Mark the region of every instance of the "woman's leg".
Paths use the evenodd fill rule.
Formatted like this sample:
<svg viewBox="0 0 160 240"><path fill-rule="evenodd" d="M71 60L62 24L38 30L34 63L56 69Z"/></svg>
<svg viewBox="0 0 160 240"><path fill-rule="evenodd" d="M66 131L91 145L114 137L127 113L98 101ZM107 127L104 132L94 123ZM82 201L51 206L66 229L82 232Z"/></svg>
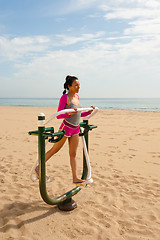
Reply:
<svg viewBox="0 0 160 240"><path fill-rule="evenodd" d="M60 150L63 146L67 138L67 137L64 136L59 142L55 143L54 144L52 148L45 154L45 161L46 161Z"/></svg>
<svg viewBox="0 0 160 240"><path fill-rule="evenodd" d="M73 183L80 183L85 181L86 180L79 179L77 176L77 169L76 156L79 140L79 135L73 135L72 137L68 138L69 143L69 147L70 163L72 171L73 179Z"/></svg>
<svg viewBox="0 0 160 240"><path fill-rule="evenodd" d="M67 137L64 136L59 142L54 143L54 144L50 150L45 154L45 161L48 161L49 159L50 158L61 149L65 142L67 138ZM35 169L35 170L38 176L39 174L39 164Z"/></svg>

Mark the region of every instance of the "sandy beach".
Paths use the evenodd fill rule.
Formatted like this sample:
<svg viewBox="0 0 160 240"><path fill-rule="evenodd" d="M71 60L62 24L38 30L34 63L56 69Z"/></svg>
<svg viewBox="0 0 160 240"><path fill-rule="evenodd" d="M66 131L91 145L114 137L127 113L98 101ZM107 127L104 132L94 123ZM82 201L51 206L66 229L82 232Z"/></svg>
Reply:
<svg viewBox="0 0 160 240"><path fill-rule="evenodd" d="M63 212L59 210L57 206L51 206L46 204L40 197L38 182L32 182L30 179L31 168L37 159L37 144L38 140L36 136L29 136L28 131L37 130L37 116L41 111L48 117L56 112L57 108L25 107L0 107L0 121L1 125L0 136L0 202L0 240L72 240L160 240L160 234L160 125L160 113L152 112L125 111L115 110L100 110L96 115L91 118L89 122L99 127L90 132L89 139L89 150L92 169L92 175L94 182L83 189L79 193L73 197L77 204L77 208L71 212ZM51 182L47 184L47 188L48 192L51 197L56 197L73 188L72 177L70 168L67 141L62 149L47 162L47 175L50 176ZM82 144L80 140L77 156L78 168L79 177L81 175L82 169ZM56 132L62 120L54 119L48 126L54 126ZM48 150L52 144L48 142L46 149Z"/></svg>

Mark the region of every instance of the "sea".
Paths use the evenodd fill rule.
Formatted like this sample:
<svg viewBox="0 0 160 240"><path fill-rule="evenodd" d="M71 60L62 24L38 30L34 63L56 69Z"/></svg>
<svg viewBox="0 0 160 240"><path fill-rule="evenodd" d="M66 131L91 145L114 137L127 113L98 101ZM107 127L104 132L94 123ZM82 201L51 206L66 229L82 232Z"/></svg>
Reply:
<svg viewBox="0 0 160 240"><path fill-rule="evenodd" d="M160 98L81 98L81 105L84 107L89 107L93 105L101 109L125 110L145 111L160 112ZM59 98L0 98L0 106L6 106L25 107L57 107L59 102Z"/></svg>

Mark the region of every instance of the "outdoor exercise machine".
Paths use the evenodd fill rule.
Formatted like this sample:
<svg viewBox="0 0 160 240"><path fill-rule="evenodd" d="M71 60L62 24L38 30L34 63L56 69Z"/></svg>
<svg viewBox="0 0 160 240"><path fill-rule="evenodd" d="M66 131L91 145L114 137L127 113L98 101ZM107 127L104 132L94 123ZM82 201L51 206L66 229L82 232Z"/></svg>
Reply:
<svg viewBox="0 0 160 240"><path fill-rule="evenodd" d="M52 205L58 205L59 210L68 211L75 209L77 206L76 202L72 199L72 195L73 196L79 192L82 188L88 184L93 182L93 179L91 177L91 169L88 152L88 132L93 129L98 127L95 125L89 125L88 123L88 119L94 115L98 110L98 108L92 109L94 108L78 108L77 111L85 111L94 110L91 114L84 118L82 123L80 123L80 128L81 130L79 135L82 137L83 149L83 170L81 179L85 179L85 182L81 184L77 184L77 186L69 191L60 196L56 198L50 198L47 192L46 187L46 174L45 151L45 140L47 139L49 142L54 143L60 141L63 137L65 133L64 129L60 132L54 132L54 127L51 127L45 128L45 125L55 117L61 114L66 113L73 112L76 110L72 109L66 109L55 113L45 120L45 114L41 112L38 116L38 130L28 132L29 135L34 135L38 136L38 160L34 166L31 174L31 178L33 178L33 174L35 170L35 168L39 163L39 185L40 193L42 198L47 204Z"/></svg>

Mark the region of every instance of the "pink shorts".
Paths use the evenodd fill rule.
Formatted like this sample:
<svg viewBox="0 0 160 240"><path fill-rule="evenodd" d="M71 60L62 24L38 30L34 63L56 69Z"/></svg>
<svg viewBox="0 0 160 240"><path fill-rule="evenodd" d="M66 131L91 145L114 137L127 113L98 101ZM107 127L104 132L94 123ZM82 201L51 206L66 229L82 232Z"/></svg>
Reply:
<svg viewBox="0 0 160 240"><path fill-rule="evenodd" d="M65 135L63 136L70 137L74 135L78 135L80 132L80 125L77 126L73 125L70 123L64 120L61 125L59 129L60 130L65 130Z"/></svg>

